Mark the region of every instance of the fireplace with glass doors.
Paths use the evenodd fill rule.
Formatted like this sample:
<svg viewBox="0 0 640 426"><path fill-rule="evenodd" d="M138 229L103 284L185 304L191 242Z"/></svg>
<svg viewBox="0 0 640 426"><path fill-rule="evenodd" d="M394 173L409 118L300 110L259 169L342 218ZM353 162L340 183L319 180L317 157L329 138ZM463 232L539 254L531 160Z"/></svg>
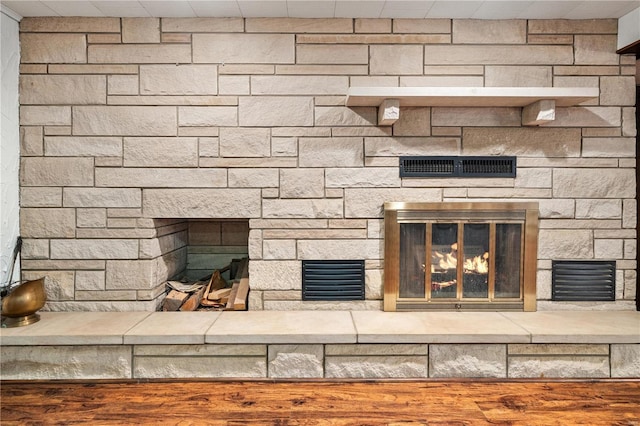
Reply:
<svg viewBox="0 0 640 426"><path fill-rule="evenodd" d="M384 311L456 310L536 311L536 280L538 224L538 203L481 202L455 203L415 203L385 202Z"/></svg>

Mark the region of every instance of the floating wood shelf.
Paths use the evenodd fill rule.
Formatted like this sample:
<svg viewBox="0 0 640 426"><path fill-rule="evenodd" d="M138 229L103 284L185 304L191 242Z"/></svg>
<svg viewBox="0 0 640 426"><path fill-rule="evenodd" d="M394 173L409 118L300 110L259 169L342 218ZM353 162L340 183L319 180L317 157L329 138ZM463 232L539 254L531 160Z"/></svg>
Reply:
<svg viewBox="0 0 640 426"><path fill-rule="evenodd" d="M581 103L599 97L599 89L594 87L573 87L569 88L553 87L352 87L348 89L346 106L380 106L385 99L398 99L400 106L468 107L523 107L540 100L555 100L557 106L562 107L577 105Z"/></svg>
<svg viewBox="0 0 640 426"><path fill-rule="evenodd" d="M599 96L599 88L589 87L572 87L568 88L560 87L350 87L347 94L346 105L351 107L360 106L373 106L380 107L379 114L379 125L391 125L399 119L399 107L426 106L433 107L524 107L523 116L523 125L538 125L555 120L555 107L563 107L574 106Z"/></svg>

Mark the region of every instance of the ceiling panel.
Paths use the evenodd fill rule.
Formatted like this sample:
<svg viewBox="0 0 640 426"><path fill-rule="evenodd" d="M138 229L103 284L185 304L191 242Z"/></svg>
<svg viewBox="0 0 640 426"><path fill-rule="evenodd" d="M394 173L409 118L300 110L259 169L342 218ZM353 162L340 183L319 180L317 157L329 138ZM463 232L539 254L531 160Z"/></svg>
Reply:
<svg viewBox="0 0 640 426"><path fill-rule="evenodd" d="M58 14L48 7L39 1L21 1L17 0L11 1L6 1L2 0L2 4L22 16L58 16Z"/></svg>
<svg viewBox="0 0 640 426"><path fill-rule="evenodd" d="M243 17L287 17L287 2L284 0L279 1L275 0L262 1L252 0L239 0L238 4Z"/></svg>
<svg viewBox="0 0 640 426"><path fill-rule="evenodd" d="M99 16L103 13L90 2L64 1L43 1L42 3L59 15L66 16Z"/></svg>
<svg viewBox="0 0 640 426"><path fill-rule="evenodd" d="M141 1L140 3L149 14L154 17L194 17L196 16L188 1L168 1Z"/></svg>
<svg viewBox="0 0 640 426"><path fill-rule="evenodd" d="M299 17L304 18L333 18L335 15L335 0L325 1L320 0L310 1L293 1L289 0L287 3L288 16L295 18Z"/></svg>
<svg viewBox="0 0 640 426"><path fill-rule="evenodd" d="M481 2L475 1L457 1L453 2L440 0L435 2L428 12L426 18L467 18L473 15L480 6Z"/></svg>
<svg viewBox="0 0 640 426"><path fill-rule="evenodd" d="M337 1L335 9L335 17L342 18L376 18L380 17L384 4L384 0L364 0L360 1L348 0L346 1Z"/></svg>
<svg viewBox="0 0 640 426"><path fill-rule="evenodd" d="M565 1L548 1L544 2L538 1L531 2L526 9L522 10L517 16L517 18L526 19L552 19L560 17L564 18L569 15L570 11L576 7L579 3L573 0L569 0Z"/></svg>
<svg viewBox="0 0 640 426"><path fill-rule="evenodd" d="M239 5L236 0L221 0L219 1L191 1L190 4L195 13L199 17L237 17L241 16Z"/></svg>
<svg viewBox="0 0 640 426"><path fill-rule="evenodd" d="M109 1L105 0L103 1L92 1L92 4L106 16L115 17L146 17L151 16L138 1Z"/></svg>
<svg viewBox="0 0 640 426"><path fill-rule="evenodd" d="M473 19L512 19L520 14L522 11L527 9L532 3L532 1L504 2L505 1L485 1L480 6L471 16Z"/></svg>

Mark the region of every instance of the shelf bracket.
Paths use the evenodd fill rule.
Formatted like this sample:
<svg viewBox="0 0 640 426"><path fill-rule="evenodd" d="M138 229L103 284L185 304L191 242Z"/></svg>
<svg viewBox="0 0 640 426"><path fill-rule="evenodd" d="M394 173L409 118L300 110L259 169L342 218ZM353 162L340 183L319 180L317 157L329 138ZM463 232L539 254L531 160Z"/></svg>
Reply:
<svg viewBox="0 0 640 426"><path fill-rule="evenodd" d="M391 126L399 119L400 115L400 101L397 99L386 99L382 101L379 107L378 114L378 125L383 126Z"/></svg>
<svg viewBox="0 0 640 426"><path fill-rule="evenodd" d="M539 100L522 108L522 126L536 126L548 123L555 120L556 104L556 100Z"/></svg>

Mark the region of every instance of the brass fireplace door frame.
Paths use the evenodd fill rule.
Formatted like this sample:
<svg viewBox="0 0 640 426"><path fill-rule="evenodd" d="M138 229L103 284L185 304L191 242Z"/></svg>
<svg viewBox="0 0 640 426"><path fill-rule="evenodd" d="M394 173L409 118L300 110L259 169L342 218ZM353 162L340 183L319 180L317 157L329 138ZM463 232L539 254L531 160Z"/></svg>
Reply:
<svg viewBox="0 0 640 426"><path fill-rule="evenodd" d="M423 203L385 202L384 209L385 236L384 241L384 311L478 310L485 311L536 311L536 287L538 232L538 202L465 202ZM451 217L453 221L467 220L471 223L482 218L519 217L523 224L522 267L522 299L501 301L441 300L413 299L401 299L399 292L400 262L400 224L399 217L416 217L416 221L410 220L401 223L423 223L430 222L420 219L421 212L429 215Z"/></svg>

